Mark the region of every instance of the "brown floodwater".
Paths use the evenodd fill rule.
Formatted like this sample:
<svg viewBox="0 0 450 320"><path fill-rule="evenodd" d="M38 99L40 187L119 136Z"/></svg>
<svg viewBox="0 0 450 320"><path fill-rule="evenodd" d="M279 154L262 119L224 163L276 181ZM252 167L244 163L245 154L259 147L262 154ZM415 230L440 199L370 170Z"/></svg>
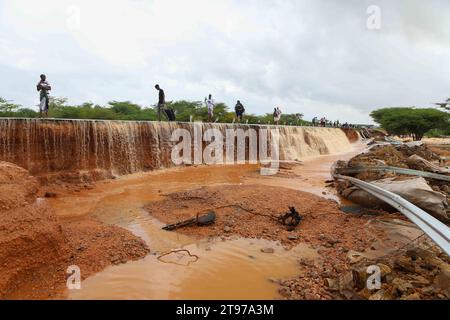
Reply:
<svg viewBox="0 0 450 320"><path fill-rule="evenodd" d="M332 199L339 200L335 194L325 188L326 180L331 179L330 168L334 161L348 158L361 151L364 144L355 144L351 150L338 155L313 157L302 159L303 165L294 168L295 177L260 177L258 165L208 166L178 168L134 174L107 181L100 182L92 189L64 195L47 200L62 219L71 219L86 215L91 215L104 222L117 225L127 229L139 236L150 246L151 254L142 260L111 267L83 281L81 290L73 290L66 293L68 299L281 299L275 279L284 279L295 276L298 271L298 262L299 258L319 259L317 252L303 243L288 251L278 243L263 240L235 238L225 241L215 238L199 240L174 232L161 231L163 224L150 216L143 208L148 202L160 199L166 194L206 186L229 184L260 184L285 187L309 192ZM176 249L188 249L192 255L198 255L198 260L182 253L167 255L162 262L156 256ZM272 247L276 251L272 254L261 253L261 248Z"/></svg>

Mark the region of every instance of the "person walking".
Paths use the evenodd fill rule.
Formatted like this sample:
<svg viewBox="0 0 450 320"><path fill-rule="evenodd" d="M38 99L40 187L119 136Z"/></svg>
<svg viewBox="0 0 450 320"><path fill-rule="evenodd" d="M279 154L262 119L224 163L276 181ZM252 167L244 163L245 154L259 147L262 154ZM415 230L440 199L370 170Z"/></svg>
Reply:
<svg viewBox="0 0 450 320"><path fill-rule="evenodd" d="M235 107L235 111L237 120L239 123L242 121L243 115L245 111L245 109L240 100L238 100Z"/></svg>
<svg viewBox="0 0 450 320"><path fill-rule="evenodd" d="M40 75L40 80L37 84L37 90L40 94L40 98L39 109L40 117L48 117L49 100L49 96L48 93L51 89L50 85L47 81L45 73Z"/></svg>
<svg viewBox="0 0 450 320"><path fill-rule="evenodd" d="M207 107L208 115L208 122L212 122L212 121L214 114L215 101L212 99L212 95L210 93L208 97L209 98L205 98L205 103Z"/></svg>
<svg viewBox="0 0 450 320"><path fill-rule="evenodd" d="M279 125L279 122L281 118L281 113L282 115L281 109L279 107L275 107L277 108L274 108L274 111L273 115L274 119L274 123L277 125Z"/></svg>

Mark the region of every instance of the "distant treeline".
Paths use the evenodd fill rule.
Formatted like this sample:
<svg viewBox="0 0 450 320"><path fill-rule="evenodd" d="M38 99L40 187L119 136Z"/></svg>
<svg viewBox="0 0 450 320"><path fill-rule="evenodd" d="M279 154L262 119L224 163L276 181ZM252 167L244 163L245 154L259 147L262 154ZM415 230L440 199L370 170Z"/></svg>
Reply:
<svg viewBox="0 0 450 320"><path fill-rule="evenodd" d="M78 119L93 119L116 120L132 120L157 121L157 111L155 107L143 107L129 101L112 101L105 105L99 105L88 102L78 105L68 105L66 98L50 98L49 109L49 118ZM171 107L175 112L177 121L189 122L192 115L192 121L202 121L206 122L208 119L207 107L200 101L188 101L183 100L167 103L165 107ZM39 112L19 106L0 97L0 117L18 117L35 118L39 117ZM225 103L216 103L214 110L214 119L221 123L232 123L235 117L234 106L230 109ZM273 123L273 113L258 116L245 112L243 121L252 124L262 124ZM302 119L303 114L283 114L281 118L280 124L295 125L311 125L311 123ZM164 115L162 116L165 121Z"/></svg>

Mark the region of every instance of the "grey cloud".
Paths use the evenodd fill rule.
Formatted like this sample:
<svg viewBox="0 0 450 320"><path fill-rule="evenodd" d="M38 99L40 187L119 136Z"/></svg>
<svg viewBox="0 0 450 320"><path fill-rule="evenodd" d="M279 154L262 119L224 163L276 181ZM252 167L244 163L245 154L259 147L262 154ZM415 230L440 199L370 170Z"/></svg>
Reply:
<svg viewBox="0 0 450 320"><path fill-rule="evenodd" d="M42 68L50 70L59 90L57 94L68 97L75 102L90 100L99 104L114 99L127 99L148 105L153 103L154 93L151 86L158 81L164 86L170 99L200 99L209 93L232 106L237 98L247 102L249 112L260 113L271 112L275 103L291 112L303 112L309 119L315 115L357 122L370 122L369 112L377 107L407 105L428 106L432 101L447 98L450 81L449 59L450 43L450 4L446 1L362 1L358 0L338 1L324 0L320 1L304 0L268 1L224 1L223 21L230 24L230 32L224 31L223 26L204 21L188 29L195 32L179 42L146 43L145 38L138 46L142 51L136 56L145 58L145 65L134 67L112 63L86 49L74 36L66 32L43 36L45 47L13 36L0 21L0 38L15 46L14 50L27 48L38 53L37 65L23 69L17 66L19 58L9 57L0 63L0 70L5 71L1 86L0 95L24 104L31 102L29 87L34 85L29 76ZM366 29L366 7L373 4L379 5L382 11L382 29L375 31ZM164 25L158 30L139 30L139 35L155 32L164 32Z"/></svg>

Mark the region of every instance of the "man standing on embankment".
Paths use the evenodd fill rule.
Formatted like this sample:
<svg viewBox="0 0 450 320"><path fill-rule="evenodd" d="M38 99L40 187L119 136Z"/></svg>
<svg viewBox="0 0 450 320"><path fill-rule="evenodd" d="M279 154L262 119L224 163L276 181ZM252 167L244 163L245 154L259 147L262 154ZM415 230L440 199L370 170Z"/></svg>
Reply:
<svg viewBox="0 0 450 320"><path fill-rule="evenodd" d="M165 105L165 95L164 90L160 88L159 84L156 84L155 87L155 89L159 91L159 98L157 106L158 121L161 121L161 110L164 109Z"/></svg>
<svg viewBox="0 0 450 320"><path fill-rule="evenodd" d="M46 80L46 75L42 74L40 76L40 80L37 84L37 89L40 93L40 97L39 110L40 116L42 119L42 116L47 117L48 115L49 101L49 97L48 93L51 89L51 87L47 81Z"/></svg>

